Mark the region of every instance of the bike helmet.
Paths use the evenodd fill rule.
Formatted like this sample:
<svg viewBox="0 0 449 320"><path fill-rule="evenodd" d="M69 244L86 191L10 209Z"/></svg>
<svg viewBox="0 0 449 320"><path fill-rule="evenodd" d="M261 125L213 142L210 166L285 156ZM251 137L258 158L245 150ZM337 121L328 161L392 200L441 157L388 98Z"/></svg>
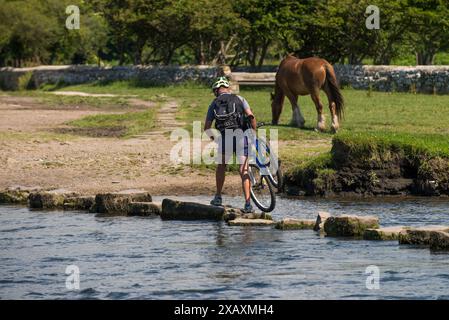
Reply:
<svg viewBox="0 0 449 320"><path fill-rule="evenodd" d="M221 87L229 88L230 86L230 84L227 78L225 77L220 77L212 86L212 90L216 91L215 90L220 88Z"/></svg>

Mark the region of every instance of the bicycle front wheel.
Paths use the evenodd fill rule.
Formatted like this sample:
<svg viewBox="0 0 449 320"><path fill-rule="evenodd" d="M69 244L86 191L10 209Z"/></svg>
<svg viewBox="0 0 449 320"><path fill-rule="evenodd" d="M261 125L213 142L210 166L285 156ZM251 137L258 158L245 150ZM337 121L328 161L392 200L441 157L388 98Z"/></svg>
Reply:
<svg viewBox="0 0 449 320"><path fill-rule="evenodd" d="M262 154L262 158L264 163L257 162L259 165L264 167L264 173L270 181L272 185L276 188L278 192L282 192L283 183L283 179L281 167L281 161L271 150L266 141L262 139L258 139L257 144L257 152ZM268 155L269 163L265 160ZM259 162L259 159L255 160Z"/></svg>
<svg viewBox="0 0 449 320"><path fill-rule="evenodd" d="M251 198L255 204L261 211L266 212L270 212L274 210L276 204L276 200L275 193L271 184L267 176L261 174L259 167L251 164L248 169L249 177L250 175L251 187L250 192Z"/></svg>

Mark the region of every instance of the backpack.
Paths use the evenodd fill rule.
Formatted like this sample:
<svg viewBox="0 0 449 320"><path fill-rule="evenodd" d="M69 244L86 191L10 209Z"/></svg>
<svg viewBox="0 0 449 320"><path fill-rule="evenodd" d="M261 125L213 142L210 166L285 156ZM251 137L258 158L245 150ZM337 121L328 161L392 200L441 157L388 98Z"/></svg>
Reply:
<svg viewBox="0 0 449 320"><path fill-rule="evenodd" d="M243 107L243 103L237 95L231 94L223 94L215 99L213 108L215 120L215 125L216 129L222 132L228 129L234 129L243 128L243 115L244 111Z"/></svg>

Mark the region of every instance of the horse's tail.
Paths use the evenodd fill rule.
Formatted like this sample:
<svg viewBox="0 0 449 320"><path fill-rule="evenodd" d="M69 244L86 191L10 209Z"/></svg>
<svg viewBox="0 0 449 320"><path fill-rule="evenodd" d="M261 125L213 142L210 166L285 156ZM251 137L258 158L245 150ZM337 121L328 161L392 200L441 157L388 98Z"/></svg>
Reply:
<svg viewBox="0 0 449 320"><path fill-rule="evenodd" d="M341 93L333 67L329 64L325 64L326 76L326 80L325 84L328 87L331 98L331 100L335 103L336 107L336 112L339 119L340 120L343 118L344 114L344 99Z"/></svg>

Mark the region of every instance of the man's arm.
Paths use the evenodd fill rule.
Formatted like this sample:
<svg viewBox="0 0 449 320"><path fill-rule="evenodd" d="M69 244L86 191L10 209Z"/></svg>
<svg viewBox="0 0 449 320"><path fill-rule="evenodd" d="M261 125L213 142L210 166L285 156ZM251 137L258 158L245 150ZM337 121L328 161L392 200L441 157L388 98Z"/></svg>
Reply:
<svg viewBox="0 0 449 320"><path fill-rule="evenodd" d="M212 121L211 121L206 118L204 127L204 131L205 131L211 128L212 126Z"/></svg>
<svg viewBox="0 0 449 320"><path fill-rule="evenodd" d="M246 115L250 120L251 125L252 129L256 130L257 128L257 122L255 117L253 113L252 114L252 110L248 107L249 108L244 109L244 111Z"/></svg>

